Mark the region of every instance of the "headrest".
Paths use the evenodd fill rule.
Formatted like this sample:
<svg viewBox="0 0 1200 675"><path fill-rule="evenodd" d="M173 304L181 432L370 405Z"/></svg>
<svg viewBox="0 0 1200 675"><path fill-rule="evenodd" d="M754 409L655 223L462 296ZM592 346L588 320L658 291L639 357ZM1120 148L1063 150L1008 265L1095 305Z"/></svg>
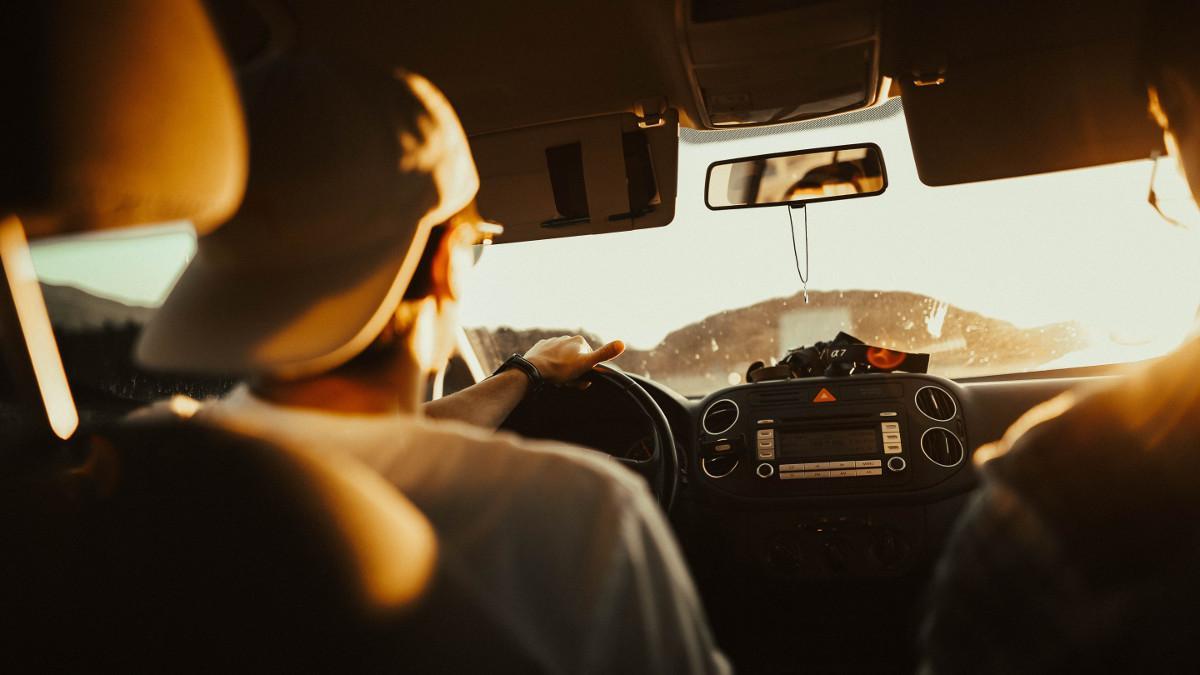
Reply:
<svg viewBox="0 0 1200 675"><path fill-rule="evenodd" d="M0 88L5 98L0 114L0 214L17 213L31 237L183 219L191 220L202 233L223 221L239 204L246 179L246 141L234 80L206 14L198 2L147 0L45 0L10 4L0 25Z"/></svg>

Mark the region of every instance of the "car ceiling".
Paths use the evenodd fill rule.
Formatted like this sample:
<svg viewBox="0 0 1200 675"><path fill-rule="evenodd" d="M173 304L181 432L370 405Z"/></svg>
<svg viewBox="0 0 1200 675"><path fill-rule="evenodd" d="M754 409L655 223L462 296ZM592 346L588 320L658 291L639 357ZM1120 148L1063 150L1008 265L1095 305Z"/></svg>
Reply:
<svg viewBox="0 0 1200 675"><path fill-rule="evenodd" d="M991 3L950 0L828 0L738 0L714 13L714 0L613 0L579 3L532 0L523 3L288 0L210 0L214 15L226 36L255 33L244 7L269 17L275 41L292 41L323 52L422 72L441 87L457 108L469 134L477 135L633 110L640 101L665 100L686 128L712 128L700 79L711 64L698 64L697 44L715 32L729 36L716 52L745 60L762 73L779 68L779 51L753 42L781 43L772 26L777 21L806 26L801 37L814 69L844 41L821 42L821 32L837 34L848 22L877 27L880 43L876 81L894 77L893 93L902 93L920 177L928 184L941 185L1044 172L1145 157L1161 142L1145 111L1145 99L1133 75L1142 6L1141 0L1066 0L1054 3L1030 0ZM944 84L920 87L914 83L932 74L944 76ZM711 16L697 25L694 3L703 4ZM829 84L792 78L798 87Z"/></svg>
<svg viewBox="0 0 1200 675"><path fill-rule="evenodd" d="M427 76L445 92L458 111L468 133L474 135L632 110L638 100L659 97L677 101L687 100L687 85L671 35L674 7L671 3L624 0L578 3L549 0L528 0L520 3L476 2L445 2L281 0L282 20L293 22L296 41L316 50L390 66L401 66Z"/></svg>

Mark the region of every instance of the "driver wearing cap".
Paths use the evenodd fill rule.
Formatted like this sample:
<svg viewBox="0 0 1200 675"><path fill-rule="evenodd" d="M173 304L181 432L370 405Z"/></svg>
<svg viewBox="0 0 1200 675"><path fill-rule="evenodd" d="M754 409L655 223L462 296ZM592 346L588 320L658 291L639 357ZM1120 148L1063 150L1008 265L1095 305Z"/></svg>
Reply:
<svg viewBox="0 0 1200 675"><path fill-rule="evenodd" d="M294 57L251 72L242 83L251 145L250 175L244 203L229 224L199 239L197 253L141 339L136 356L146 367L200 373L239 373L245 381L224 399L190 406L194 419L286 446L351 455L384 475L428 516L438 533L444 566L547 672L722 672L729 669L711 636L690 576L664 517L641 479L600 454L558 443L528 441L437 416L495 426L518 403L532 378L566 383L622 350L618 342L592 352L578 337L545 341L525 355L538 372L521 365L421 410L421 390L428 373L445 363L455 343L455 306L472 263L470 246L489 234L472 203L479 184L465 134L449 103L433 85L417 75L341 68L309 58Z"/></svg>

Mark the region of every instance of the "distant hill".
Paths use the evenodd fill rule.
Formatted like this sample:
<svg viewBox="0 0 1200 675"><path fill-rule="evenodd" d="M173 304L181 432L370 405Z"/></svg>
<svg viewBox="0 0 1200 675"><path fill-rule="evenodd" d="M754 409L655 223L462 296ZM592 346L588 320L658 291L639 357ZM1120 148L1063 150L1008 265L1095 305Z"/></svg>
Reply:
<svg viewBox="0 0 1200 675"><path fill-rule="evenodd" d="M128 323L143 325L154 312L153 308L129 305L113 300L101 297L71 286L54 285L43 283L41 286L51 320L56 329L68 331L84 331L102 328L106 325L118 326Z"/></svg>

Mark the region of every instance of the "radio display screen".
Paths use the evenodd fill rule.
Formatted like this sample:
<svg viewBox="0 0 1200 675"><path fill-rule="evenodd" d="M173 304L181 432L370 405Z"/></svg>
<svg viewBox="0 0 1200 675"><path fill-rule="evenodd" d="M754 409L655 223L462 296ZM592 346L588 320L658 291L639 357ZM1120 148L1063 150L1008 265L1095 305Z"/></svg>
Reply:
<svg viewBox="0 0 1200 675"><path fill-rule="evenodd" d="M798 431L784 432L779 436L778 455L783 458L865 455L879 454L881 450L875 429L853 429L847 430L802 432Z"/></svg>

